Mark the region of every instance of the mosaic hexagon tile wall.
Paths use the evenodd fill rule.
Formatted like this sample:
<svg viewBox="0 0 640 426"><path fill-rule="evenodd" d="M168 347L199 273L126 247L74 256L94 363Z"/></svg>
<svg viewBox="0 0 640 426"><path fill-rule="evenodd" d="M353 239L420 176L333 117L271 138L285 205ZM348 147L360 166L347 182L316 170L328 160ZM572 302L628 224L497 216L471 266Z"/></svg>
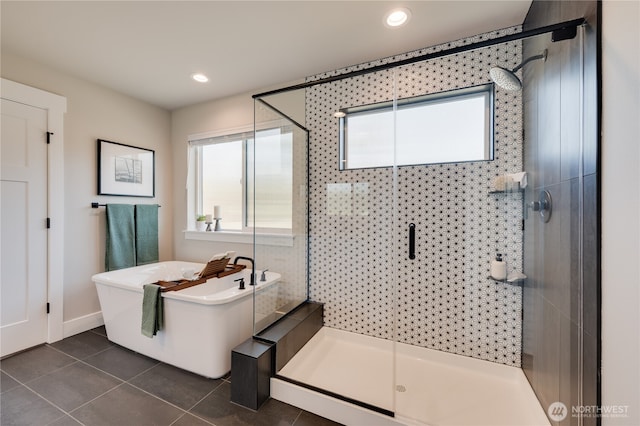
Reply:
<svg viewBox="0 0 640 426"><path fill-rule="evenodd" d="M311 87L306 91L306 123L310 133L310 299L325 303L325 325L335 328L469 356L520 367L522 329L522 292L520 287L497 282L489 278L490 262L498 252L506 257L509 270L522 270L522 194L492 194L493 182L500 175L522 171L522 101L520 92L507 92L495 87L494 159L489 161L346 170L339 171L339 128L333 113L341 109L491 83L488 68L497 63L511 68L521 62L521 43L518 41ZM319 78L351 71L516 32L515 27L312 77ZM407 258L407 228L410 223L416 224L416 259ZM460 117L456 124L464 126L466 117Z"/></svg>

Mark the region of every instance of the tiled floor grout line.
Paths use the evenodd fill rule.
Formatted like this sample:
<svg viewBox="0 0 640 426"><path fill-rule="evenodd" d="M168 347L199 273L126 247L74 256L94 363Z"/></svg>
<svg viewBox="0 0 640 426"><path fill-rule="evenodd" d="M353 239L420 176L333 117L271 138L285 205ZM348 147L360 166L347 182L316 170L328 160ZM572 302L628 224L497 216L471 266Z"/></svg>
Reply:
<svg viewBox="0 0 640 426"><path fill-rule="evenodd" d="M186 415L189 415L194 417L210 425L215 426L217 426L213 423L212 423L205 419L189 411L187 411L181 416L172 423L171 424L171 425L175 424L175 423Z"/></svg>
<svg viewBox="0 0 640 426"><path fill-rule="evenodd" d="M58 352L65 355L70 357L76 360L80 361L81 359L62 350L55 347L50 344L46 344L45 346ZM92 355L94 354L90 355L88 356L94 356ZM100 351L97 353L101 352L103 351Z"/></svg>
<svg viewBox="0 0 640 426"><path fill-rule="evenodd" d="M80 421L72 415L68 413L65 413L64 415L59 418L54 420L54 421L48 423L48 425L54 424L64 418L68 417L72 419L79 424L83 426L87 426L85 424Z"/></svg>
<svg viewBox="0 0 640 426"><path fill-rule="evenodd" d="M302 410L300 410L298 414L292 423L292 426L294 426L302 414Z"/></svg>
<svg viewBox="0 0 640 426"><path fill-rule="evenodd" d="M189 411L189 412L205 399L222 386L223 382L220 383L220 384L210 391L204 396L189 408L187 411Z"/></svg>
<svg viewBox="0 0 640 426"><path fill-rule="evenodd" d="M187 413L199 419L204 421L209 424L215 425L192 412L191 410L194 408L208 397L211 395L224 384L224 379L222 379L221 383L209 392L194 404L187 410Z"/></svg>
<svg viewBox="0 0 640 426"><path fill-rule="evenodd" d="M72 363L53 371L47 373L39 377L43 377L51 374L62 369L72 365L76 363L80 363L91 368L109 376L121 382L121 383L114 387L118 387L120 384L128 382L127 381L108 372L103 370L102 369L87 362L83 359L78 358L59 350L58 351L76 360L76 362ZM105 351L110 349L111 347L108 348L85 357L87 359ZM36 380L35 378L31 381Z"/></svg>
<svg viewBox="0 0 640 426"><path fill-rule="evenodd" d="M127 383L129 383L133 380L150 371L154 368L162 364L163 363L159 362L154 365L138 373L126 380Z"/></svg>
<svg viewBox="0 0 640 426"><path fill-rule="evenodd" d="M201 417L190 412L187 412L181 416L172 423L171 424L170 426L174 424L185 416L188 415L192 416L204 422L209 425L216 426L216 425Z"/></svg>
<svg viewBox="0 0 640 426"><path fill-rule="evenodd" d="M74 417L72 413L91 403L96 400L113 391L125 385L128 385L154 398L175 408L183 412L175 421L184 416L184 414L190 413L182 408L145 390L133 384L126 381L122 381L120 378L121 383L90 400L73 409L71 412L64 412L82 424L79 420Z"/></svg>
<svg viewBox="0 0 640 426"><path fill-rule="evenodd" d="M123 382L119 384L108 390L88 401L80 405L69 412L67 414L73 418L75 420L82 424L79 420L75 418L72 413L87 405L96 400L124 385L127 382Z"/></svg>
<svg viewBox="0 0 640 426"><path fill-rule="evenodd" d="M85 359L88 358L95 356L111 349L115 346L114 344L110 344L109 346L92 354L85 357Z"/></svg>
<svg viewBox="0 0 640 426"><path fill-rule="evenodd" d="M92 399L88 401L83 404L78 405L78 406L69 412L67 414L76 421L81 424L84 424L73 415L74 412L77 411L86 405L91 404L91 403L99 398L101 398L107 394L112 392L120 387L124 386L124 385L128 384L127 382L120 380L122 382Z"/></svg>
<svg viewBox="0 0 640 426"><path fill-rule="evenodd" d="M66 415L69 417L70 413L62 408L39 393L35 390L30 387L26 384L21 382L21 386L25 387L28 390L49 404L62 412L64 414L60 418L56 419L56 421L62 418ZM39 377L44 377L45 375L41 376Z"/></svg>
<svg viewBox="0 0 640 426"><path fill-rule="evenodd" d="M188 414L189 413L183 413L183 414L179 416L179 417L169 424L169 426L173 426L174 425Z"/></svg>
<svg viewBox="0 0 640 426"><path fill-rule="evenodd" d="M45 343L38 344L34 346L9 354L6 355L2 357L0 357L0 362L5 361L8 359L13 357L24 353L29 352L40 347L46 346L49 344L45 342Z"/></svg>
<svg viewBox="0 0 640 426"><path fill-rule="evenodd" d="M110 375L114 377L116 377L126 383L127 383L143 374L144 374L163 363L160 361L154 360L156 363L150 367L127 379L126 380L118 377L108 372L101 369L100 368L87 363L89 365L90 365L98 370ZM133 352L137 354L139 353Z"/></svg>
<svg viewBox="0 0 640 426"><path fill-rule="evenodd" d="M24 383L19 380L15 377L8 373L7 371L0 369L1 372L5 374L9 377L15 381L20 385L24 385ZM3 393L12 389L10 389L1 392Z"/></svg>
<svg viewBox="0 0 640 426"><path fill-rule="evenodd" d="M128 384L128 385L150 396L171 406L176 408L185 413L189 413L189 411L188 411L183 408L178 406L173 403L153 394L148 391L128 382L125 383Z"/></svg>
<svg viewBox="0 0 640 426"><path fill-rule="evenodd" d="M81 362L82 361L75 358L74 359L73 357L74 361L68 364L51 371L48 372L29 380L24 382L20 381L18 382L21 384L26 386L27 385L46 376L48 376L54 373L56 373L63 369L71 366L77 363Z"/></svg>
<svg viewBox="0 0 640 426"><path fill-rule="evenodd" d="M107 338L106 331L105 334L100 333L94 330L96 329L94 328L95 329L87 330L93 333L102 337L103 337Z"/></svg>
<svg viewBox="0 0 640 426"><path fill-rule="evenodd" d="M74 359L78 362L80 362L101 372L117 379L122 382L127 383L137 377L145 373L163 363L160 361L154 360L156 363L152 366L130 378L126 380L114 375L113 374L87 362L85 360L111 349L115 347L121 347L115 344L93 354L89 355L83 359L78 358L63 351L55 348L52 348L63 354L68 356ZM143 356L145 356L136 352L132 351L134 353ZM60 368L67 367L65 366ZM148 359L152 359L147 357Z"/></svg>
<svg viewBox="0 0 640 426"><path fill-rule="evenodd" d="M183 411L183 414L176 419L172 424L174 423L185 415L188 414L214 426L215 425L203 418L188 410L192 409L198 404L212 393L222 385L222 383L208 393L206 396L201 399L195 404L190 408L186 410L172 403L137 386L131 383L125 382L130 386L155 398L171 406Z"/></svg>

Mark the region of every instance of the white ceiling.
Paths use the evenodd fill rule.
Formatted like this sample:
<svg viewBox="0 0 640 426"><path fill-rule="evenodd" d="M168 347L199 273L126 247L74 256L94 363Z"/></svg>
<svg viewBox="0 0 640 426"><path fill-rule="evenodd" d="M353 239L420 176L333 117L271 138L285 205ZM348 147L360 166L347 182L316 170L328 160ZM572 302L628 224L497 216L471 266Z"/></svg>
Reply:
<svg viewBox="0 0 640 426"><path fill-rule="evenodd" d="M1 49L39 62L170 110L184 106L235 94L282 86L303 77L522 23L530 5L531 0L473 1L148 1L13 1L1 0ZM405 27L393 29L383 26L383 15L397 5L407 7L412 11L411 21ZM196 72L203 72L211 78L207 84L194 83L189 76Z"/></svg>

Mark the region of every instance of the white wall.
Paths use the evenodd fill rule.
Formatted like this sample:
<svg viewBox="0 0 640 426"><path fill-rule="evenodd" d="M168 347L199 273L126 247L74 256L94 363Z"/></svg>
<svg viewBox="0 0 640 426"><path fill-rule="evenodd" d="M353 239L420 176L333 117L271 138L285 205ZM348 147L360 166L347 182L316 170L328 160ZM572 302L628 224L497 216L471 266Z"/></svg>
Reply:
<svg viewBox="0 0 640 426"><path fill-rule="evenodd" d="M603 417L603 425L640 425L640 200L640 4L636 1L603 1L602 38L603 113L602 122L602 381L602 402L603 406L626 405L630 406L626 417Z"/></svg>
<svg viewBox="0 0 640 426"><path fill-rule="evenodd" d="M165 260L173 258L172 207L172 182L173 166L170 148L170 112L116 92L3 51L1 77L67 97L68 110L65 116L64 166L65 207L64 280L64 307L65 337L85 330L93 324L97 325L101 321L99 301L91 276L104 270L105 223L104 208L90 209L91 201L131 203L157 203L163 206L159 214L159 227L160 259ZM99 138L156 150L156 199L123 197L97 197L97 154L96 141Z"/></svg>

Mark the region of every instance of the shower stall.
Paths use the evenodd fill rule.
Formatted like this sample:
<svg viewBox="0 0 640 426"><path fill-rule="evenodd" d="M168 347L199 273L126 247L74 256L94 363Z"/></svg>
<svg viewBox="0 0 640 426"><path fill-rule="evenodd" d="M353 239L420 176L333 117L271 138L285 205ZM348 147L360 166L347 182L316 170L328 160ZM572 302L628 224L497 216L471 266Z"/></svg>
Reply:
<svg viewBox="0 0 640 426"><path fill-rule="evenodd" d="M548 271L559 267L545 258L546 224L564 217L554 209L583 211L581 197L573 205L562 199L543 200L545 172L536 158L545 142L527 134L528 108L533 108L540 125L546 113L536 91L534 103L522 94L555 75L544 70L566 60L552 45L568 42L577 53L583 49L582 20L527 32L515 27L317 76L300 85L255 96L254 182L247 197L254 206L256 263L282 273L279 294L264 297L277 297L276 311L263 312L258 295L255 301L255 335L307 299L324 305L324 327L272 379L272 397L347 424L546 424L551 413L536 387L543 377L526 370L539 334L530 332ZM290 198L289 236L282 246L258 244L260 224L268 222L278 200ZM488 70L496 65L515 72L525 89L512 92L492 83ZM506 262L507 277L491 277L490 266L498 252ZM570 364L583 369L581 342L577 337ZM274 159L275 145L289 147L290 156ZM569 271L571 282L583 279L580 265ZM288 175L289 183L274 185L274 175ZM577 195L585 182L577 178L572 189ZM582 401L556 399L568 406ZM579 54L573 67L582 67Z"/></svg>

